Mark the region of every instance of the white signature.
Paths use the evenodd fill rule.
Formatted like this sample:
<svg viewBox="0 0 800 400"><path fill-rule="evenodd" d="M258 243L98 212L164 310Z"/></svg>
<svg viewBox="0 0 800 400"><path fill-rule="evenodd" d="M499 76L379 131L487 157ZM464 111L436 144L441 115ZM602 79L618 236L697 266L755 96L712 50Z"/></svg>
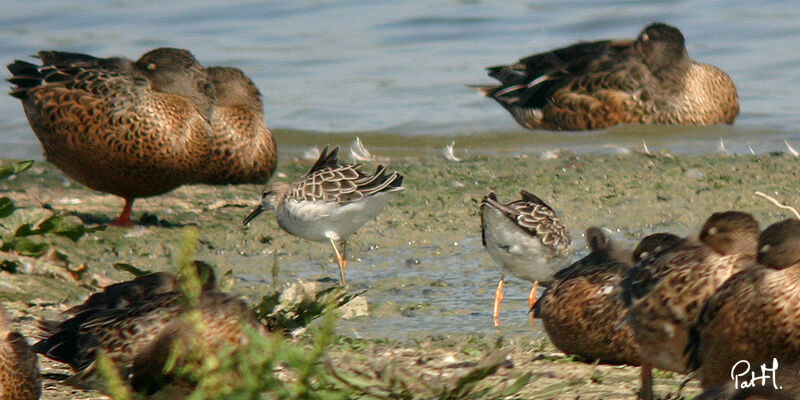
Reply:
<svg viewBox="0 0 800 400"><path fill-rule="evenodd" d="M751 371L751 364L746 360L741 360L734 364L731 370L731 378L734 382L736 389L749 388L755 387L758 383L762 387L767 385L768 381L772 384L773 388L778 389L782 389L782 386L778 386L775 377L776 372L778 368L778 362L776 358L773 358L771 367L767 367L767 363L761 364L760 368L761 372L760 376L756 376L756 371ZM748 381L747 376L749 372L750 378Z"/></svg>

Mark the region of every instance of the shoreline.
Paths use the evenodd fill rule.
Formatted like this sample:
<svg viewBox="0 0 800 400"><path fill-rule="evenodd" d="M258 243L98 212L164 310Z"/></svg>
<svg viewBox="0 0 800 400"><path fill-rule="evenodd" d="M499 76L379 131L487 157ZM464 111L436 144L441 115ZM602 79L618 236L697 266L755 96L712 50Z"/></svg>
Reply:
<svg viewBox="0 0 800 400"><path fill-rule="evenodd" d="M345 339L331 349L331 358L349 363L363 362L363 348L421 370L453 373L455 363L472 363L489 353L498 337L504 336L502 348L509 351L513 367L501 369L497 376L513 376L532 371L534 378L519 396L528 398L633 398L638 370L631 367L587 365L562 356L521 318L518 302L504 303L504 319L513 329L495 332L490 326L488 299L499 272L480 245L478 206L483 195L493 190L503 202L517 197L520 188L533 192L555 208L571 233L575 248L585 252L581 232L591 224L611 229L613 238L632 248L641 237L660 230L691 236L712 212L734 209L751 212L763 227L792 216L752 193L759 190L790 206L797 206L800 186L798 158L787 154L765 154L756 156L643 154L635 153L621 155L558 153L557 158L545 159L531 155L469 155L459 164L435 156L389 159L390 168L404 174L407 190L395 198L378 218L354 234L351 244L353 260L347 276L357 289L367 288L371 315L346 322L347 328L336 331ZM86 262L88 275L110 280L130 279L130 275L111 266L118 261L151 270L170 270L175 263L184 226L198 226L201 239L195 256L235 272L232 292L243 295L252 305L271 282L269 266L274 257L280 261L280 280L336 278L328 246L300 240L279 231L271 215L245 227L240 221L259 200L261 185L221 186L192 185L156 197L137 200L133 217L137 222L145 212L152 224L132 229L109 228L88 234L75 243L62 237L49 240L76 265ZM36 162L30 170L0 184L0 195L12 198L25 212L35 212L45 205L99 224L113 221L123 204L120 198L92 191L70 180L47 162ZM34 268L31 275L2 272L5 284L0 293L27 336L35 333L35 320L56 317L60 308L77 303L90 293L90 285L53 277ZM275 179L292 179L308 170L310 160L280 162ZM423 325L438 320L461 322L465 329L450 331L414 333L414 324ZM92 391L81 397L50 381L42 399L98 398ZM660 374L656 393L672 392L684 377L676 374ZM394 327L399 337L384 337L378 332ZM47 373L61 373L52 364L43 361ZM698 387L692 383L684 394L696 393ZM421 358L427 360L417 367L412 365ZM375 168L372 161L364 169Z"/></svg>

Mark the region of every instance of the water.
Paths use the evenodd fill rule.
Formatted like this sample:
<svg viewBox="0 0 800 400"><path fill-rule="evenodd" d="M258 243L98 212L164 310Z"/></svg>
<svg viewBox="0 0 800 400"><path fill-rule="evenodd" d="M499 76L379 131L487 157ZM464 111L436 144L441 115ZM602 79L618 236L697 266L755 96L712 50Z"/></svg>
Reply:
<svg viewBox="0 0 800 400"><path fill-rule="evenodd" d="M795 1L773 1L767 5L750 1L561 1L425 1L421 0L269 1L116 0L15 2L0 0L0 60L7 63L45 49L82 52L100 56L123 55L134 59L151 48L166 46L189 48L204 65L232 65L243 69L263 92L267 123L276 133L281 152L298 153L308 146L350 142L357 133L370 149L394 153L435 152L454 139L460 151L500 153L538 152L560 147L581 151L615 152L641 144L643 137L653 151L662 148L685 153L715 153L723 137L728 151L740 153L784 150L786 138L800 149L800 12ZM734 126L698 127L615 127L604 131L581 133L533 132L520 128L498 104L477 94L464 84L490 82L482 68L584 39L633 37L650 21L664 21L682 29L692 58L719 66L731 75L739 90L742 111ZM479 239L471 238L456 248L415 252L421 263L399 271L385 266L397 263L370 257L368 251L348 274L352 282L393 281L385 275L397 273L398 287L375 290L374 305L391 300L407 307L401 315L343 324L347 331L357 335L402 336L407 332L491 332L489 299L500 274L480 248ZM0 158L41 158L41 148L29 127L18 100L0 94ZM509 278L503 310L504 332L528 332L525 314L528 283ZM285 269L300 277L337 275L329 262L324 272L318 264L308 267L310 259L320 260L328 250L321 245L312 258L290 262ZM264 257L237 272L253 282L267 281L262 266L271 261ZM465 288L463 277L452 277L452 271L461 268L475 274ZM409 249L397 249L397 258L408 258ZM436 265L450 265L449 274L436 269ZM436 317L416 318L415 303L420 313Z"/></svg>
<svg viewBox="0 0 800 400"><path fill-rule="evenodd" d="M719 138L724 136L729 152L785 150L783 139L799 140L800 112L800 12L793 1L772 1L769 6L749 1L477 1L389 1L385 0L309 1L189 1L185 0L41 1L25 5L3 0L0 21L0 60L23 59L41 49L76 51L102 56L121 55L133 58L158 45L190 48L204 65L235 65L246 71L263 91L268 125L276 131L280 147L293 152L311 144L349 142L357 131L369 147L399 151L437 148L455 138L457 146L475 151L540 151L557 146L586 151L640 145L643 130L649 146L681 152L716 152ZM686 36L691 57L720 66L732 76L739 90L742 111L734 127L645 129L638 127L620 127L590 134L536 133L519 128L500 106L467 88L464 84L489 82L482 67L513 61L528 54L585 39L635 36L642 26L657 19L678 26ZM16 99L0 95L0 157L41 158L41 150Z"/></svg>
<svg viewBox="0 0 800 400"><path fill-rule="evenodd" d="M355 290L365 289L370 311L370 317L339 321L340 333L359 337L404 339L446 334L486 334L500 333L511 336L530 334L542 336L544 332L539 321L534 321L532 328L528 314L528 295L532 283L507 275L500 315L500 327L494 327L492 321L492 301L501 271L484 250L479 236L439 245L369 250L367 246L359 246L357 259L352 260L347 270L348 283ZM299 278L310 280L327 280L330 285L338 275L336 265L330 262L330 247L322 243L308 243L308 248L300 254L280 258L280 282L290 282ZM239 289L247 293L252 292L254 300L263 294L264 286L272 283L269 273L274 260L270 253L236 260L236 277L242 280ZM231 257L223 254L218 264L230 263ZM584 243L580 235L575 238L576 243ZM584 256L587 251L579 248L579 255Z"/></svg>

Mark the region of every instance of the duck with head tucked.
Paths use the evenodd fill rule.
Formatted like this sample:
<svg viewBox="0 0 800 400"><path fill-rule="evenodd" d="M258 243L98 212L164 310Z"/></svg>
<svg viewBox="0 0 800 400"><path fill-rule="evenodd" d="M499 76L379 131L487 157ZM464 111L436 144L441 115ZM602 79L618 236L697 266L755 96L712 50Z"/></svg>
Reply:
<svg viewBox="0 0 800 400"><path fill-rule="evenodd" d="M589 227L585 233L589 254L555 274L555 279L552 285L545 291L533 310L534 316L541 319L548 335L556 347L568 354L576 354L589 359L612 363L640 364L637 347L634 342L632 333L627 329L617 330L617 326L623 317L626 310L615 294L618 290L618 283L633 264L631 252L623 248L606 236L601 228Z"/></svg>
<svg viewBox="0 0 800 400"><path fill-rule="evenodd" d="M644 28L635 40L605 40L580 43L523 58L515 64L487 67L488 75L500 81L497 85L474 86L480 93L497 101L508 110L519 124L530 129L565 130L582 130L601 129L624 123L650 124L693 125L732 124L739 111L737 91L730 77L719 68L692 60L688 55L683 34L676 28L663 23L651 23Z"/></svg>
<svg viewBox="0 0 800 400"><path fill-rule="evenodd" d="M45 157L72 178L93 189L125 198L125 207L113 225L129 226L133 203L136 198L160 195L188 183L263 183L271 177L276 159L272 135L264 126L257 89L251 89L252 82L241 74L227 74L228 80L215 79L217 72L209 73L188 50L174 48L158 48L146 53L136 62L120 57L103 59L84 54L49 51L39 52L42 66L18 60L7 66L14 76L8 80L15 85L10 94L21 100L30 124L43 146Z"/></svg>
<svg viewBox="0 0 800 400"><path fill-rule="evenodd" d="M211 138L211 155L201 182L208 184L262 183L268 180L274 172L277 162L276 144L264 121L263 108L260 92L254 83L240 69L231 67L208 67L207 71L215 96L215 104L212 125L214 133Z"/></svg>
<svg viewBox="0 0 800 400"><path fill-rule="evenodd" d="M535 305L534 316L542 319L543 326L554 345L565 353L578 355L589 360L598 360L604 363L638 365L643 363L633 332L629 326L621 324L628 310L620 297L621 288L620 283L634 264L679 240L677 236L665 233L657 233L645 237L631 253L606 236L602 229L590 226L584 234L591 253L555 274L555 280ZM641 398L652 398L652 379L650 369L644 368L642 372L642 385L640 393Z"/></svg>
<svg viewBox="0 0 800 400"><path fill-rule="evenodd" d="M623 248L607 236L601 228L589 227L585 233L589 254L556 274L554 283L544 292L533 311L535 317L540 318L552 342L566 354L576 354L591 360L598 359L608 363L641 364L638 346L633 337L633 333L628 326L619 326L627 312L627 308L620 297L621 288L620 283L634 264L660 248L678 240L677 236L661 233L650 235L644 238L632 252Z"/></svg>
<svg viewBox="0 0 800 400"><path fill-rule="evenodd" d="M213 268L207 264L197 261L192 266L185 268L180 277L165 273L156 273L108 286L101 292L93 294L82 304L67 310L63 321L42 321L43 339L33 346L37 352L56 361L69 364L75 373L68 382L81 386L94 386L98 384L97 361L101 352L111 360L124 378L129 379L134 390L154 394L173 380L173 374L164 371L171 365L172 371L201 346L214 352L229 346L240 349L250 343L250 333L265 334L267 330L244 301L234 296L221 292L216 284Z"/></svg>
<svg viewBox="0 0 800 400"><path fill-rule="evenodd" d="M659 250L653 251L634 266L620 284L622 288L621 296L628 309L624 322L630 327L639 346L644 370L654 366L660 369L683 373L687 372L688 356L683 352L689 340L689 329L695 321L704 303L730 276L754 264L760 230L758 223L751 214L735 211L715 213L706 220L698 236L681 239Z"/></svg>
<svg viewBox="0 0 800 400"><path fill-rule="evenodd" d="M751 371L758 375L761 364L772 367L774 358L779 371L784 370L777 384L786 386L786 391L776 391L777 394L800 396L800 388L797 368L800 364L800 262L800 220L788 219L768 226L759 237L758 265L740 272L729 278L705 304L691 331L687 352L690 356L690 365L699 379L702 387L706 389L725 384L731 380L732 373L743 374L742 380L749 380L750 375L744 372L744 364L734 371L734 365L743 359L749 363ZM766 386L773 386L769 381Z"/></svg>

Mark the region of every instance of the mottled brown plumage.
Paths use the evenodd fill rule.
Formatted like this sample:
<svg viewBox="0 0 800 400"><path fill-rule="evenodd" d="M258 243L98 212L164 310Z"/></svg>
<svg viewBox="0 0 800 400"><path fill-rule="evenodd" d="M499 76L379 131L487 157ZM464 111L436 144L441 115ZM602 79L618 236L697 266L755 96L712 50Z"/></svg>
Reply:
<svg viewBox="0 0 800 400"><path fill-rule="evenodd" d="M277 150L272 134L265 124L260 92L253 82L239 69L230 67L208 67L207 71L215 94L215 102L212 125L214 133L211 138L211 155L204 174L200 182L210 184L266 183L273 174L277 163Z"/></svg>
<svg viewBox="0 0 800 400"><path fill-rule="evenodd" d="M71 379L78 384L93 385L96 360L99 351L105 352L125 378L129 376L135 389L151 393L156 391L170 379L161 372L174 346L185 351L199 345L214 349L227 345L244 345L248 339L245 327L248 326L256 331L266 331L264 325L258 322L247 305L242 300L218 291L213 278L202 265L197 265L197 271L206 277L198 296L194 299L179 288L164 290L179 283L178 278L158 279L158 285L141 277L132 281L110 286L101 296L93 295L79 308L73 308L65 314L73 315L60 323L43 322L44 338L34 346L36 351L57 361L69 364L77 374ZM186 317L195 312L198 316L199 326ZM134 290L119 290L125 288Z"/></svg>
<svg viewBox="0 0 800 400"><path fill-rule="evenodd" d="M686 372L688 359L684 352L688 340L689 328L695 321L704 303L730 276L754 263L759 231L758 223L747 213L729 211L712 215L704 225L698 239L686 238L653 257L649 257L629 271L629 276L623 284L623 297L633 300L625 320L631 327L640 346L641 355L644 361L660 369L682 372Z"/></svg>
<svg viewBox="0 0 800 400"><path fill-rule="evenodd" d="M281 182L271 182L263 189L261 203L242 221L245 225L266 210L275 210L276 218L280 227L285 231L293 235L314 241L329 241L333 247L339 268L341 285L346 284L345 271L347 263L345 251L346 239L367 222L376 217L394 195L404 190L403 176L396 172L389 172L385 166L379 165L374 174L367 174L360 170L361 164L340 165L338 161L338 146L328 151L327 145L313 166L303 177L293 183ZM339 251L339 241L344 249Z"/></svg>
<svg viewBox="0 0 800 400"><path fill-rule="evenodd" d="M223 67L203 68L188 50L169 48L159 48L146 53L136 62L122 58L98 58L83 54L48 51L40 51L41 66L18 60L7 66L14 76L8 80L15 84L10 95L21 99L30 124L42 144L46 158L74 179L93 189L123 197L127 202L115 225L131 225L130 215L134 199L162 194L188 183L230 184L267 182L274 171L277 159L274 139L264 123L259 90L239 69Z"/></svg>
<svg viewBox="0 0 800 400"><path fill-rule="evenodd" d="M555 273L568 265L574 252L569 234L554 210L540 198L524 190L520 190L521 199L506 203L500 202L493 192L483 198L480 208L482 243L494 261L501 266L502 271L495 295L493 313L495 325L499 325L499 308L503 297L503 290L506 272L518 278L533 282L533 287L529 295L529 308L533 307L536 301L536 294L539 284L547 285L554 280Z"/></svg>
<svg viewBox="0 0 800 400"><path fill-rule="evenodd" d="M753 367L776 358L782 366L800 362L800 273L800 220L790 219L771 225L760 235L758 259L759 265L738 273L725 282L713 296L709 298L692 330L692 335L687 351L691 356L691 365L704 388L709 388L723 384L729 380L732 366L739 360L748 360Z"/></svg>
<svg viewBox="0 0 800 400"><path fill-rule="evenodd" d="M540 198L525 190L520 190L521 199L501 204L494 193L490 193L482 199L481 209L493 209L503 215L531 237L537 237L541 244L555 253L571 254L571 240L566 229L552 208ZM482 242L486 247L486 222L482 216L481 224L482 228Z"/></svg>
<svg viewBox="0 0 800 400"><path fill-rule="evenodd" d="M131 280L113 284L104 287L102 292L97 292L88 297L82 304L72 307L64 313L68 315L75 315L91 309L101 310L106 309L125 308L146 298L179 290L180 279L176 275L165 272L155 272L143 275ZM217 284L215 274L212 266L202 261L194 260L195 271L202 284L202 291L208 291L217 290Z"/></svg>
<svg viewBox="0 0 800 400"><path fill-rule="evenodd" d="M659 256L662 252L669 249L680 241L679 237L673 234L661 232L648 235L633 249L633 258L634 264L644 265L649 263L649 261L642 261L650 258L654 259Z"/></svg>
<svg viewBox="0 0 800 400"><path fill-rule="evenodd" d="M568 354L575 354L591 360L599 360L606 363L641 364L637 346L629 327L618 328L627 310L618 295L619 290L618 283L633 264L631 251L620 248L613 240L606 237L600 228L591 227L586 230L586 239L591 252L586 256L556 274L555 280L538 301L533 315L541 319L550 339L556 347Z"/></svg>
<svg viewBox="0 0 800 400"><path fill-rule="evenodd" d="M204 69L187 50L163 48L149 51L136 62L120 58L100 59L86 55L42 51L39 55L44 65L39 66L18 60L8 66L14 76L9 80L17 86L10 93L21 100L31 126L42 144L46 158L71 177L93 189L126 198L126 207L117 222L122 225L130 224L129 214L133 199L165 193L184 183L196 181L197 172L205 168L210 145L213 94Z"/></svg>
<svg viewBox="0 0 800 400"><path fill-rule="evenodd" d="M537 305L535 316L542 318L543 324L552 342L565 353L579 355L590 360L599 360L603 362L636 365L643 364L638 343L630 326L622 323L629 309L621 295L621 282L634 264L679 240L677 236L664 233L653 234L644 238L632 252L622 248L606 237L601 229L592 227L586 230L586 238L591 252L585 257L559 272L554 283L542 296ZM642 365L640 398L652 399L652 375L649 365Z"/></svg>
<svg viewBox="0 0 800 400"><path fill-rule="evenodd" d="M652 23L644 28L635 40L608 40L580 43L524 58L514 65L488 67L489 75L500 81L500 85L480 86L475 87L483 94L494 99L507 109L520 124L530 129L573 130L600 129L624 123L694 125L731 124L739 111L736 88L727 74L713 66L696 62L689 58L681 32L677 28L661 23Z"/></svg>
<svg viewBox="0 0 800 400"><path fill-rule="evenodd" d="M0 400L35 400L39 399L42 389L40 371L37 355L28 344L24 336L12 329L10 319L5 309L0 305Z"/></svg>

